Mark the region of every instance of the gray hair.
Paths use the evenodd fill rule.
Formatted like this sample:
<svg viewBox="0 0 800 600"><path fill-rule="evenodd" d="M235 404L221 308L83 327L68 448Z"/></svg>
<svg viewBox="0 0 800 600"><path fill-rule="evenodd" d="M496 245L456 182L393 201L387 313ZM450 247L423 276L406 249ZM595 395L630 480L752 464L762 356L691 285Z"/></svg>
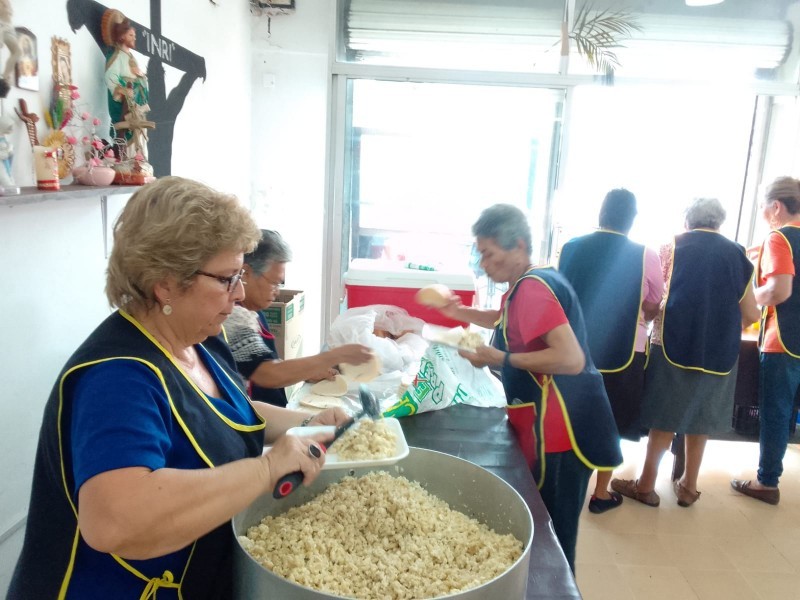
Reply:
<svg viewBox="0 0 800 600"><path fill-rule="evenodd" d="M249 265L255 274L259 275L268 270L273 263L284 263L289 262L292 258L291 250L279 233L275 231L261 229L261 239L255 249L244 256L244 263Z"/></svg>
<svg viewBox="0 0 800 600"><path fill-rule="evenodd" d="M696 198L685 211L685 221L688 229L705 228L718 230L725 220L726 216L726 212L718 199L714 198Z"/></svg>
<svg viewBox="0 0 800 600"><path fill-rule="evenodd" d="M518 207L508 204L496 204L483 210L479 218L472 227L472 234L476 237L491 239L504 250L510 250L515 248L520 239L524 242L528 255L530 255L532 246L531 233L526 216Z"/></svg>

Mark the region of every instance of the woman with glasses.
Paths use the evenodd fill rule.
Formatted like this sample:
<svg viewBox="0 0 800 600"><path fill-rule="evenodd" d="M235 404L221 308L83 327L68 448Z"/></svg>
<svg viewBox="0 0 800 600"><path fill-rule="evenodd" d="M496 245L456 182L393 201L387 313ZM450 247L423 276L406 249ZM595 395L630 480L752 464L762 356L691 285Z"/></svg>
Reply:
<svg viewBox="0 0 800 600"><path fill-rule="evenodd" d="M761 204L762 216L772 229L759 252L756 265L755 299L763 308L761 321L759 394L760 412L760 457L756 480L732 480L731 485L736 491L773 505L780 502L779 479L783 471L783 460L792 426L793 410L800 396L800 285L796 276L800 263L800 181L790 177L779 177L767 188L765 201Z"/></svg>
<svg viewBox="0 0 800 600"><path fill-rule="evenodd" d="M176 598L207 599L229 597L231 586L231 534L228 520L263 494L271 493L282 476L300 470L308 484L316 478L324 462L323 436L283 436L287 428L308 424L341 424L347 419L343 411L333 408L314 416L251 401L242 389L233 358L222 336L222 324L245 295L242 283L243 254L256 246L261 234L252 219L236 199L189 180L169 176L141 188L130 198L115 225L113 250L108 264L106 294L115 311L94 330L67 362L46 405L37 452L24 546L8 592L11 599L70 598ZM261 455L265 441L273 444L271 452Z"/></svg>
<svg viewBox="0 0 800 600"><path fill-rule="evenodd" d="M337 372L335 367L341 363L359 365L371 359L372 355L370 348L359 344L343 345L310 357L303 357L282 361L277 353L274 337L262 312L276 300L285 281L286 263L291 260L291 250L281 236L276 231L262 230L259 245L244 257L243 281L246 285L247 295L235 307L226 324L228 338L239 372L249 383L250 394L253 399L284 407L288 404L284 387L303 381L318 381L334 377Z"/></svg>

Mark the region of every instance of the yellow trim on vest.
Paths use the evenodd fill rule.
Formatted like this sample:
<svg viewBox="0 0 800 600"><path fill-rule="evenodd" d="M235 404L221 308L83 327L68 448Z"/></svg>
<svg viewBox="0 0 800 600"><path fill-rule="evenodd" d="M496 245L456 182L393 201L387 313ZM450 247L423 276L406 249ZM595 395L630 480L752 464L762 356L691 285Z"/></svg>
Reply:
<svg viewBox="0 0 800 600"><path fill-rule="evenodd" d="M626 370L632 363L635 356L636 348L636 343L638 332L639 319L642 314L642 305L644 297L644 281L646 274L646 248L643 248L642 255L642 275L639 287L640 292L636 318L634 326L634 330L633 343L631 348L631 352L627 361L622 367L615 369L603 370L598 368L599 373L617 373ZM608 231L608 233L615 233L627 238L628 237L618 232Z"/></svg>
<svg viewBox="0 0 800 600"><path fill-rule="evenodd" d="M239 431L249 432L261 430L265 428L265 421L258 412L254 410L259 423L255 425L246 425L234 422L218 411L209 398L184 371L171 354L131 315L121 310L119 312L124 318L130 322L150 341L155 345L182 375L198 395L212 411L224 422L233 429ZM224 369L220 369L230 382L234 383L238 389L238 384L230 377ZM209 354L212 360L218 365L217 361ZM247 394L243 392L243 394L247 399ZM202 343L197 345L202 347Z"/></svg>
<svg viewBox="0 0 800 600"><path fill-rule="evenodd" d="M150 362L138 357L116 356L78 364L66 371L59 381L59 401L57 421L57 429L61 477L65 495L77 522L78 512L72 498L67 480L64 456L62 425L64 402L64 385L67 378L79 369L116 360L130 360L143 364L152 370L158 379L167 398L172 413L202 461L212 468L216 466L202 449L177 410L161 370ZM154 598L159 587L178 588L180 597L180 584L174 583L172 573L167 571L159 578L148 578L115 554L111 553L112 557L127 570L148 583L140 599ZM58 599L63 600L66 595L75 561L81 531L77 527L67 570L63 579ZM131 316L120 309L119 313L136 327L167 356L174 366L178 366L166 350ZM205 394L179 369L195 390L227 424L233 423L218 413L209 402ZM265 421L253 407L254 412L261 424L253 426L241 426L232 428L246 427L245 431L253 431L265 428ZM188 569L196 545L195 541L184 568L184 577ZM231 381L233 381L224 369L219 369ZM252 402L245 393L245 397L252 408ZM213 361L217 361L209 354Z"/></svg>
<svg viewBox="0 0 800 600"><path fill-rule="evenodd" d="M80 530L76 526L70 558L58 595L58 600L65 600L74 566L80 535Z"/></svg>
<svg viewBox="0 0 800 600"><path fill-rule="evenodd" d="M176 589L180 592L182 581L178 583L174 581L174 576L172 572L167 570L159 577L155 577L149 578L131 565L126 561L117 555L112 553L111 556L118 564L133 575L146 583L139 600L147 600L156 598L157 590L162 587L167 588ZM187 562L187 567L189 562L190 558ZM192 550L194 550L195 543Z"/></svg>
<svg viewBox="0 0 800 600"><path fill-rule="evenodd" d="M781 347L785 353L795 358L800 358L800 356L789 351L781 336L780 325L777 310L774 310L776 336ZM792 246L788 239L780 230L773 230L773 233L776 233L782 237L788 246L791 258L794 262L794 258ZM760 264L761 253L759 251L759 255L758 259ZM786 226L797 227L792 225L788 225ZM798 277L798 274L794 275Z"/></svg>
<svg viewBox="0 0 800 600"><path fill-rule="evenodd" d="M555 381L553 381L553 385L557 399L560 405L565 424L572 447L573 451L580 460L584 464L589 468L593 470L604 471L612 471L620 465L610 466L599 466L589 461L581 451L577 443L572 425L566 407L563 397Z"/></svg>
<svg viewBox="0 0 800 600"><path fill-rule="evenodd" d="M674 362L667 354L664 335L664 329L667 315L666 308L670 292L675 259L674 258L677 236L674 237L671 247L671 258L666 291L663 302L664 309L661 314L661 344L662 354L669 364L678 368L686 370L721 376L727 375L731 373L732 369L726 372L719 372L706 369L701 367L687 366ZM697 228L690 231L704 231L714 233L721 236L717 231L701 228Z"/></svg>
<svg viewBox="0 0 800 600"><path fill-rule="evenodd" d="M221 327L221 332L226 343L227 344L229 344L230 343L228 338L226 329L225 328L223 324Z"/></svg>
<svg viewBox="0 0 800 600"><path fill-rule="evenodd" d="M540 435L536 435L535 423L532 424L533 429L532 430L534 437L537 441L537 446L536 450L537 454L537 461L539 465L540 476L536 487L540 490L544 482L545 473L544 446L544 432L543 427L540 427ZM507 410L511 410L519 408L524 408L534 406L534 410L536 413L535 402L528 402L528 403L512 405L507 405ZM543 418L543 414L537 414L536 417L539 421Z"/></svg>
<svg viewBox="0 0 800 600"><path fill-rule="evenodd" d="M180 589L180 584L175 584L173 581L174 577L172 573L167 570L162 575L160 578L151 578L141 595L139 600L148 600L155 599L159 588L163 588Z"/></svg>
<svg viewBox="0 0 800 600"><path fill-rule="evenodd" d="M620 465L609 467L601 467L593 464L582 453L577 443L563 397L551 374L541 374L544 382L540 384L533 373L527 371L530 376L542 392L541 401L542 406L541 413L538 417L540 421L539 452L538 459L540 466L540 478L537 486L540 490L544 484L546 471L545 448L545 435L544 422L548 406L549 388L552 383L563 417L573 451L579 459L588 467L595 470L610 471ZM516 282L511 290L512 292L522 280L528 278L535 279L546 287L560 305L558 298L549 285L536 275L525 275ZM507 310L505 304L502 313L503 337L508 349L507 322Z"/></svg>

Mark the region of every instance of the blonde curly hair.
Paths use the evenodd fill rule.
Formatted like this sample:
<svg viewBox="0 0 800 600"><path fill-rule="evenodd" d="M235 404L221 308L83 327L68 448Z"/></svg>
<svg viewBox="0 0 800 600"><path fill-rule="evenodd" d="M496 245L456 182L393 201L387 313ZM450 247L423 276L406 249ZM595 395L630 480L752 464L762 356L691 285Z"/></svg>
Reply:
<svg viewBox="0 0 800 600"><path fill-rule="evenodd" d="M131 310L150 310L155 304L154 285L167 276L173 276L185 287L189 287L197 270L220 252L229 251L248 253L255 247L262 234L247 210L240 204L235 196L222 193L198 182L179 177L164 177L139 189L129 200L114 225L114 243L107 270L106 294L112 306Z"/></svg>

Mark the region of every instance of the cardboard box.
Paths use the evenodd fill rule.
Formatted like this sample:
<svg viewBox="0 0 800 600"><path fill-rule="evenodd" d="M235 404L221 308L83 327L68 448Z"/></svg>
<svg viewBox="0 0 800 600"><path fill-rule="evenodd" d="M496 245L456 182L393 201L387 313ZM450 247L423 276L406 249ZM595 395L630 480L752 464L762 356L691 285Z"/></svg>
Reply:
<svg viewBox="0 0 800 600"><path fill-rule="evenodd" d="M437 310L417 304L414 297L420 288L435 283L446 285L454 294L458 295L465 306L472 306L475 296L475 285L473 273L465 268L461 271L425 270L409 269L402 263L370 259L353 259L344 278L348 308L380 304L398 306L404 309L412 316L420 318L429 323L450 327L463 326L467 324L443 317Z"/></svg>
<svg viewBox="0 0 800 600"><path fill-rule="evenodd" d="M277 351L281 359L290 359L302 356L304 317L304 291L284 289L279 291L279 296L268 308L261 311L267 322L272 333L275 337Z"/></svg>

